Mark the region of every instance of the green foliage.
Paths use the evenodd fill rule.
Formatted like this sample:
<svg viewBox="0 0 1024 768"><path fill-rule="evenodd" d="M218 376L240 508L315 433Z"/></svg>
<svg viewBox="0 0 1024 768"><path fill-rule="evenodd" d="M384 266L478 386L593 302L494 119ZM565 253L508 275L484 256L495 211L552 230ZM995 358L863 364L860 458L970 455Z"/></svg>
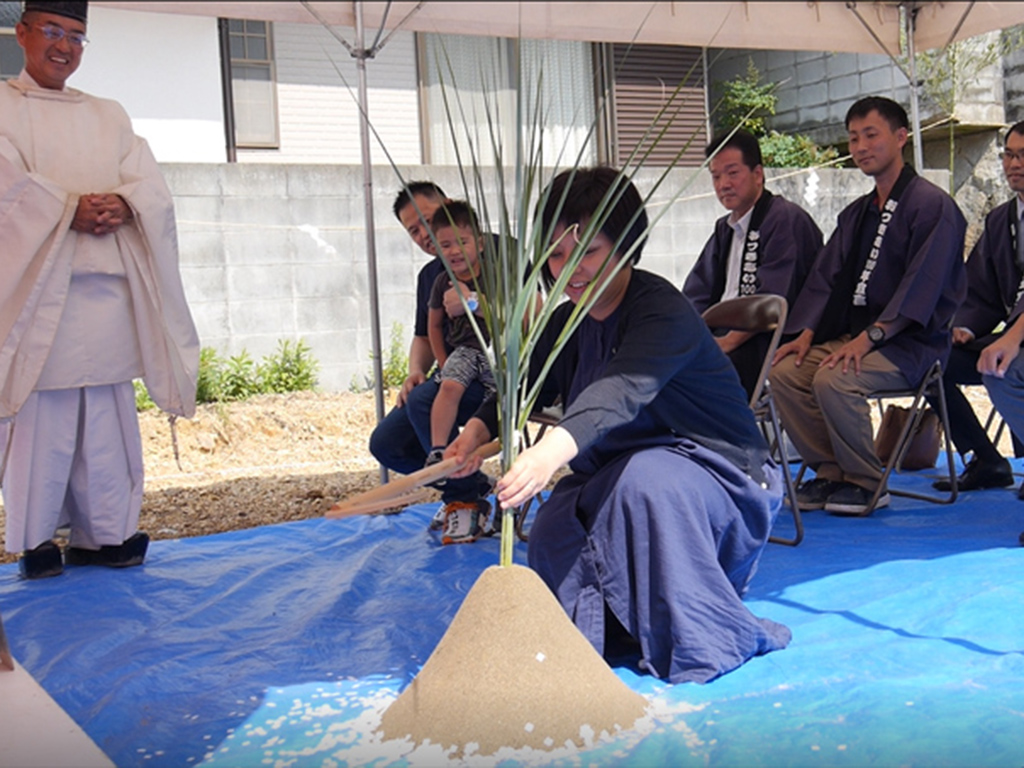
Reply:
<svg viewBox="0 0 1024 768"><path fill-rule="evenodd" d="M778 167L803 168L827 164L839 158L839 152L833 147L822 148L805 135L797 134L785 134L769 129L767 125L768 118L775 115L777 103L776 83L761 83L761 73L749 58L746 74L720 84L722 96L717 108L715 121L716 133L726 133L738 127L748 131L760 140L764 167Z"/></svg>
<svg viewBox="0 0 1024 768"><path fill-rule="evenodd" d="M293 343L287 340L280 340L276 354L267 356L257 368L258 378L261 391L267 393L283 393L316 389L319 362L312 356L310 348L301 340Z"/></svg>
<svg viewBox="0 0 1024 768"><path fill-rule="evenodd" d="M392 326L390 336L389 346L382 364L383 387L389 389L400 389L408 375L408 353L404 345L404 329L402 323L396 322ZM350 390L354 392L364 391L372 388L374 381L372 370L370 374L364 375L362 385L355 374L350 384ZM374 356L372 351L369 356L372 364Z"/></svg>
<svg viewBox="0 0 1024 768"><path fill-rule="evenodd" d="M262 389L260 384L258 367L244 348L240 353L229 358L222 369L220 383L222 399L229 401L243 400L260 393Z"/></svg>
<svg viewBox="0 0 1024 768"><path fill-rule="evenodd" d="M201 348L197 387L197 403L208 403L244 400L254 395L266 393L284 393L296 391L311 390L316 387L319 364L304 341L293 342L281 340L275 353L266 356L257 364L244 348L239 354L225 359L209 346Z"/></svg>
<svg viewBox="0 0 1024 768"><path fill-rule="evenodd" d="M223 399L221 387L221 373L225 363L213 347L202 347L200 353L199 368L197 380L197 402L202 403L218 402Z"/></svg>
<svg viewBox="0 0 1024 768"><path fill-rule="evenodd" d="M833 147L820 147L806 136L797 134L783 134L773 130L760 139L763 160L765 167L803 168L824 165L837 160L840 153Z"/></svg>
<svg viewBox="0 0 1024 768"><path fill-rule="evenodd" d="M155 408L155 404L149 395L148 391L144 383L141 379L134 379L133 386L135 395L136 411L141 412Z"/></svg>
<svg viewBox="0 0 1024 768"><path fill-rule="evenodd" d="M720 84L722 96L717 109L715 122L716 132L727 132L738 126L759 137L767 133L766 118L776 115L777 96L775 95L776 85L772 83L761 83L761 74L754 64L752 59L748 59L747 74Z"/></svg>

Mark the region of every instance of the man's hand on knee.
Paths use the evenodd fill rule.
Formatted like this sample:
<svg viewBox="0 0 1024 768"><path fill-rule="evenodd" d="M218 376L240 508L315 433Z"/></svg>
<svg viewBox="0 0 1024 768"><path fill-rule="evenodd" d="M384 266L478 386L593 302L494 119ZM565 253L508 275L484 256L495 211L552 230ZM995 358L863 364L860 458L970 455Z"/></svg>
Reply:
<svg viewBox="0 0 1024 768"><path fill-rule="evenodd" d="M409 395L414 388L426 381L426 376L421 372L416 372L408 375L403 383L396 400L396 407L403 407L407 401Z"/></svg>

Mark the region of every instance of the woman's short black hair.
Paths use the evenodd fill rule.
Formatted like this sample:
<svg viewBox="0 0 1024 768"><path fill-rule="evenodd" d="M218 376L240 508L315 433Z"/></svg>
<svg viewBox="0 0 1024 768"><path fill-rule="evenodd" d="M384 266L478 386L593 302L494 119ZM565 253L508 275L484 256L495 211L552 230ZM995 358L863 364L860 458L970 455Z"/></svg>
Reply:
<svg viewBox="0 0 1024 768"><path fill-rule="evenodd" d="M549 186L540 215L545 233L550 232L556 223L567 227L577 223L582 231L606 199L615 203L602 211L600 231L613 243L617 243L616 254L620 256L635 248L630 255L631 264L639 261L645 241L649 222L641 195L628 177L616 169L605 166L564 171L556 176ZM549 288L555 282L546 263L542 267L544 278Z"/></svg>

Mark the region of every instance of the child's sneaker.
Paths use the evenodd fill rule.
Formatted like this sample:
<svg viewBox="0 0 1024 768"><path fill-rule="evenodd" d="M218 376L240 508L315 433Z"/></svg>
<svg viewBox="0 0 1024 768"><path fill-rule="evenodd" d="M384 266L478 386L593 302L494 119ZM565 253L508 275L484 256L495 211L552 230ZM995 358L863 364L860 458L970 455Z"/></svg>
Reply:
<svg viewBox="0 0 1024 768"><path fill-rule="evenodd" d="M490 512L490 504L482 499L474 502L450 502L444 506L444 529L441 540L443 545L475 542L483 535L484 527Z"/></svg>

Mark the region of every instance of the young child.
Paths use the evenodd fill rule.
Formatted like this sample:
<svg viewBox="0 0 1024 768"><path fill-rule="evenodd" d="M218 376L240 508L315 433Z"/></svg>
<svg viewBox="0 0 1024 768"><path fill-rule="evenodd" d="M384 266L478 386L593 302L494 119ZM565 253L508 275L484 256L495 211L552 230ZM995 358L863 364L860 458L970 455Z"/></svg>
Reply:
<svg viewBox="0 0 1024 768"><path fill-rule="evenodd" d="M476 215L468 203L461 201L447 201L434 215L431 225L441 257L457 279L454 287L447 270L438 275L434 283L429 302L428 337L440 371L440 387L431 409L431 448L426 461L427 466L439 462L447 445L454 436L457 413L462 396L473 381L479 380L489 394L495 390L494 379L486 353L468 315L457 312L463 305L458 301L456 314L446 320L445 294L454 288L465 296L470 309L477 316L477 325L483 333L485 342L489 341L482 317L481 300L477 286L480 276L480 262L484 247L484 236L480 231ZM490 509L448 510L446 506L443 540L445 544L476 540L479 536Z"/></svg>

